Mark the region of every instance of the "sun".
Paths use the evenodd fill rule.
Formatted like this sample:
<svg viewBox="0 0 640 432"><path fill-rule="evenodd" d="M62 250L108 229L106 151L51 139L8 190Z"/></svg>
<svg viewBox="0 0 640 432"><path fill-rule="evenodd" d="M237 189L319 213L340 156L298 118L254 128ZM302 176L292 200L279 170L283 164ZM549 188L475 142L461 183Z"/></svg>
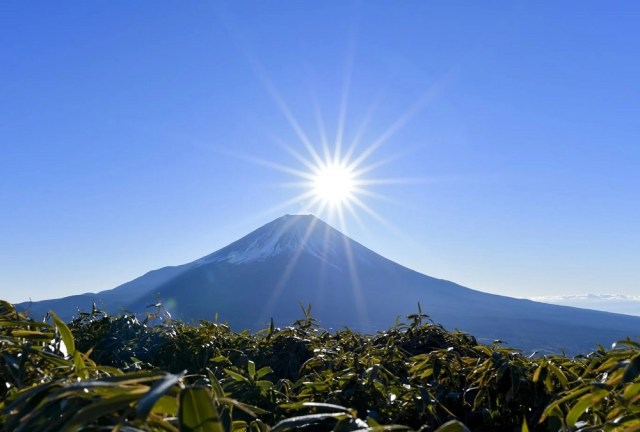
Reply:
<svg viewBox="0 0 640 432"><path fill-rule="evenodd" d="M294 134L293 138L283 139L279 132L267 131L268 137L294 159L295 164L279 162L247 156L242 156L255 163L289 175L288 179L276 184L281 187L299 189L298 193L264 211L266 215L285 209L289 211L296 207L295 213L311 213L337 225L343 232L347 232L347 219L358 224L363 229L367 230L362 216L373 219L396 231L394 226L369 204L373 200L393 202L392 198L380 190L383 186L425 182L423 178L384 178L375 174L379 168L396 159L399 155L387 152L386 158L373 155L410 121L431 98L431 89L425 93L402 114L371 136L368 128L380 101L374 100L353 126L348 120L350 71L347 76L338 108L335 132L327 129L318 100L311 101L315 120L315 126L301 123L268 77L260 71L260 76L268 92L286 120Z"/></svg>
<svg viewBox="0 0 640 432"><path fill-rule="evenodd" d="M344 163L328 163L318 167L314 171L312 183L312 190L316 199L329 206L335 207L347 203L353 198L355 191L356 180L354 172Z"/></svg>

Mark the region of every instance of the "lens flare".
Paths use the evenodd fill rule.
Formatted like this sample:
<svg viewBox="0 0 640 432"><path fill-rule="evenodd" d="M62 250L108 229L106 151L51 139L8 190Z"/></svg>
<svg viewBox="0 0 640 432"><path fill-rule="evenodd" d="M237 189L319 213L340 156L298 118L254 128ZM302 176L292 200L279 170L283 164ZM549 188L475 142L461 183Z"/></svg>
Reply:
<svg viewBox="0 0 640 432"><path fill-rule="evenodd" d="M353 195L355 186L355 180L353 172L345 166L341 164L329 164L321 167L315 172L312 189L316 197L327 205L336 206L349 202Z"/></svg>

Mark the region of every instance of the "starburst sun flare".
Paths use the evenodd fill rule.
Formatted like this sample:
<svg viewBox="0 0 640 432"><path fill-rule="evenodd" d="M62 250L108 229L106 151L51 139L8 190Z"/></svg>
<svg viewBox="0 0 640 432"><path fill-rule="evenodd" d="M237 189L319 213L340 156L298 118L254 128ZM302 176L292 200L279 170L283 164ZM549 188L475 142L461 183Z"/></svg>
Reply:
<svg viewBox="0 0 640 432"><path fill-rule="evenodd" d="M343 121L339 121L339 128L332 146L327 139L327 131L322 127L323 121L318 119L320 139L314 144L305 131L295 119L282 100L278 98L283 112L297 135L303 151L271 134L272 139L298 162L297 166L280 164L273 161L250 158L253 162L284 173L293 176L293 181L281 183L282 186L303 189L300 193L266 211L268 213L298 205L301 213L311 213L337 223L343 231L347 231L346 216L348 215L363 228L364 224L359 216L363 213L391 228L397 230L364 200L373 199L389 200L387 196L376 193L372 189L378 186L414 183L419 179L371 177L372 172L394 159L393 157L370 160L375 151L406 123L410 115L406 114L392 124L378 137L364 144L365 127L369 120L368 116L364 120L353 137L345 143L343 139L345 134Z"/></svg>
<svg viewBox="0 0 640 432"><path fill-rule="evenodd" d="M331 163L323 164L315 169L312 187L314 193L317 198L327 205L332 206L338 206L349 201L353 196L355 189L356 178L353 172L349 167L342 163Z"/></svg>
<svg viewBox="0 0 640 432"><path fill-rule="evenodd" d="M392 138L425 105L430 101L435 86L428 89L400 115L374 136L370 136L368 128L381 99L380 94L373 100L356 125L347 121L351 75L351 59L347 68L343 90L337 113L335 134L331 138L317 100L313 97L316 125L300 124L296 116L257 60L252 57L255 71L295 135L294 139L284 139L268 130L267 135L298 162L293 166L259 158L246 157L253 162L292 176L293 180L282 182L281 186L303 189L299 194L266 210L265 215L298 205L300 213L312 213L319 217L324 217L331 223L337 222L340 228L346 232L346 218L348 214L362 229L364 225L360 215L365 214L393 230L398 230L367 203L370 199L389 200L389 197L372 190L380 186L424 182L419 178L382 178L371 174L378 168L397 158L397 154L372 160L375 152Z"/></svg>
<svg viewBox="0 0 640 432"><path fill-rule="evenodd" d="M281 187L299 189L298 194L266 210L265 214L298 208L297 213L311 213L338 227L343 233L348 234L347 219L353 220L362 230L367 231L362 215L372 218L396 233L402 234L398 228L388 221L368 204L369 199L390 200L390 198L373 189L380 186L417 182L415 178L383 178L375 174L375 170L395 159L397 155L371 158L375 152L409 121L418 110L429 98L428 91L404 113L375 135L371 137L367 128L379 103L372 103L359 122L351 127L347 121L347 114L350 73L346 78L336 124L335 136L330 137L319 106L315 104L316 133L307 124L302 125L262 69L257 69L259 76L294 133L295 138L286 140L270 131L266 134L292 157L296 164L284 163L250 157L253 162L285 174L290 178L276 185ZM352 291L357 307L356 313L365 323L368 319L368 313L365 307L364 296L348 238L343 236L342 251L346 258L346 262L352 285ZM275 288L267 300L265 310L269 310L282 296L285 282L290 278L304 249L299 247L292 257ZM315 222L308 226L300 240L303 244L314 233ZM327 242L323 248L341 247Z"/></svg>

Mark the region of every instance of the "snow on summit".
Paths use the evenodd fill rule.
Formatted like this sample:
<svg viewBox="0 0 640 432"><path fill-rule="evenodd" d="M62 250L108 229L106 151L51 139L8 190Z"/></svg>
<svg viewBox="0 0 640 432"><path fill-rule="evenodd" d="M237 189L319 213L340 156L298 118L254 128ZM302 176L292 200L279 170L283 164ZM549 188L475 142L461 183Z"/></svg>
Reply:
<svg viewBox="0 0 640 432"><path fill-rule="evenodd" d="M331 258L335 256L337 244L342 234L335 230L325 223L312 215L285 215L256 230L239 240L216 252L197 261L198 265L216 262L226 262L234 264L243 264L258 261L262 261L270 257L284 254L292 255L303 251L330 264Z"/></svg>

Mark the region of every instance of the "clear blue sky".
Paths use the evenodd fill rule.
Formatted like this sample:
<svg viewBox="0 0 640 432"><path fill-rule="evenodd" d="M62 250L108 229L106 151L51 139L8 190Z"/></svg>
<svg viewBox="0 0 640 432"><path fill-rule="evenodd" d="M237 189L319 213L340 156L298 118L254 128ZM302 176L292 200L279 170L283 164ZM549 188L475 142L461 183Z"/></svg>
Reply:
<svg viewBox="0 0 640 432"><path fill-rule="evenodd" d="M48 298L111 288L158 267L181 264L208 254L280 215L301 211L304 201L273 209L301 191L282 185L297 178L254 162L259 159L302 169L302 165L277 143L281 141L304 154L304 147L277 100L276 92L314 144L322 139L314 116L317 106L330 141L336 138L343 105L345 143L356 135L364 117L371 113L358 152L366 148L400 120L406 120L366 161L387 161L366 175L372 179L415 179L409 182L373 186L369 189L387 199L363 198L387 225L361 211L363 226L348 218L348 234L365 245L410 268L481 290L518 297L594 293L640 294L640 283L640 2L406 2L280 1L267 2L95 1L88 2L2 1L0 9L0 297L13 301Z"/></svg>

